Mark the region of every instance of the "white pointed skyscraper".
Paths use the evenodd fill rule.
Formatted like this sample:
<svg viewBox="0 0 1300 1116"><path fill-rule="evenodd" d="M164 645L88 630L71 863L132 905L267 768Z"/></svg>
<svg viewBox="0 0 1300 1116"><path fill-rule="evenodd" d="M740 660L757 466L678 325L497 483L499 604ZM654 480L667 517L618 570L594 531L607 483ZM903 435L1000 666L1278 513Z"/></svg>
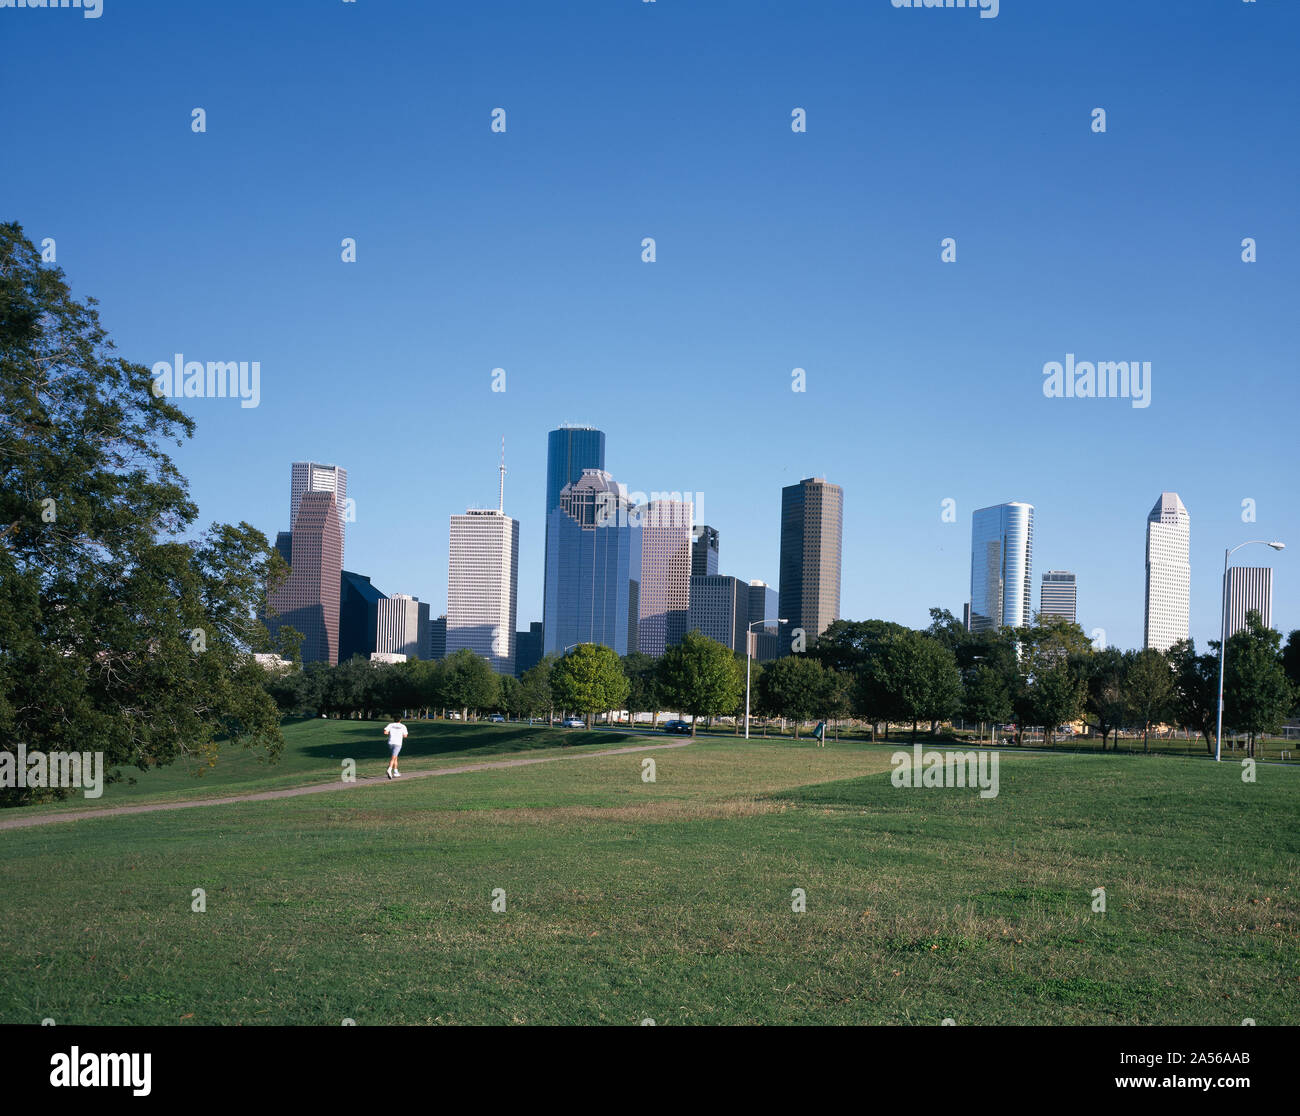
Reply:
<svg viewBox="0 0 1300 1116"><path fill-rule="evenodd" d="M1144 648L1166 651L1177 641L1187 639L1189 634L1190 576L1190 516L1177 493L1164 491L1147 518Z"/></svg>
<svg viewBox="0 0 1300 1116"><path fill-rule="evenodd" d="M504 447L500 469L499 509L468 509L464 514L451 516L446 634L446 655L466 647L485 658L497 673L513 674L515 665L519 534L518 522L504 514Z"/></svg>

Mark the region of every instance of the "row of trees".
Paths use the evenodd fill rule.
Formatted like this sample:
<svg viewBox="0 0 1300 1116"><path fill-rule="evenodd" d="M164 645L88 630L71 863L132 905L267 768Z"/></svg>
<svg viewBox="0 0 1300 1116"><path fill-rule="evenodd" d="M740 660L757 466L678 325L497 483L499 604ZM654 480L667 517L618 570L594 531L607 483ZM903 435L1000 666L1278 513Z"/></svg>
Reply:
<svg viewBox="0 0 1300 1116"><path fill-rule="evenodd" d="M943 720L959 715L982 726L1015 723L1018 744L1027 725L1042 725L1046 742L1051 743L1058 726L1087 718L1103 736L1103 750L1116 730L1142 731L1146 751L1152 726L1170 723L1203 734L1211 754L1215 746L1219 659L1217 642L1211 642L1209 653L1198 654L1192 641L1183 641L1166 652L1095 649L1079 626L1058 619L1038 620L1029 627L970 634L947 610L931 609L931 627L916 632L885 621L837 621L828 628L808 656L829 671L850 676L846 699L853 714L873 723L882 722L929 723L933 732ZM1251 612L1244 628L1229 639L1225 683L1225 726L1247 736L1252 755L1257 735L1275 730L1300 705L1300 632L1293 632L1285 649L1280 647L1280 636ZM822 698L821 714L834 712L831 698Z"/></svg>
<svg viewBox="0 0 1300 1116"><path fill-rule="evenodd" d="M913 738L922 723L931 731L958 715L983 727L1014 723L1019 744L1026 726L1042 725L1046 742L1052 743L1058 726L1087 718L1101 735L1103 751L1120 729L1142 731L1146 751L1152 726L1171 723L1202 734L1213 752L1217 705L1217 643L1200 655L1189 640L1166 652L1094 649L1078 625L1053 619L1024 628L970 634L945 610L934 609L930 627L919 632L888 621L836 621L809 652L751 666L751 710L758 717L780 717L798 726L814 718L836 723L852 716L870 724L874 740L881 725L909 724ZM697 719L728 715L742 716L745 709L745 660L695 631L659 658L634 653L621 659L607 647L583 643L561 658L549 656L518 679L494 674L482 658L463 650L442 661L379 666L357 659L333 668L314 663L299 673L273 677L268 684L281 710L364 716L414 710L498 711L516 717L552 716L557 709L585 716L627 709L632 716L675 710ZM1282 650L1279 636L1251 613L1245 628L1230 639L1225 690L1225 723L1247 737L1251 752L1257 734L1274 730L1296 706L1300 683L1300 632Z"/></svg>
<svg viewBox="0 0 1300 1116"><path fill-rule="evenodd" d="M373 664L359 657L332 667L317 662L295 671L268 674L266 686L281 711L307 715L363 716L395 715L408 711L460 710L462 715L494 711L516 717L550 717L558 710L591 716L626 709L633 714L673 709L701 716L734 711L743 694L743 664L723 646L694 632L660 658L632 654L621 660L609 647L581 644L562 657L547 657L519 678L495 674L483 658L463 649L438 662L414 660L399 664Z"/></svg>

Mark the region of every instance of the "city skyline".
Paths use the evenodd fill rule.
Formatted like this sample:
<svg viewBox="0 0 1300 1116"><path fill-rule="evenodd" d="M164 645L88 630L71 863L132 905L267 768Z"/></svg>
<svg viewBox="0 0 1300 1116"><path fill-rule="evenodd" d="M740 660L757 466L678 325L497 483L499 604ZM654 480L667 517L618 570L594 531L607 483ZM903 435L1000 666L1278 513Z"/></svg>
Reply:
<svg viewBox="0 0 1300 1116"><path fill-rule="evenodd" d="M1079 621L1120 646L1141 647L1144 579L1134 528L1157 492L1176 490L1194 511L1190 630L1199 647L1218 637L1222 550L1252 537L1300 540L1300 515L1290 471L1254 454L1189 451L1216 432L1257 428L1273 446L1300 398L1293 371L1297 152L1277 89L1300 18L1296 5L1200 3L1187 21L1144 7L1005 5L998 19L975 22L895 11L887 4L750 10L741 21L676 4L440 13L417 6L385 13L382 36L348 4L311 20L323 52L351 59L344 81L312 51L265 68L258 43L296 42L303 23L287 6L259 10L259 37L212 9L177 11L145 0L76 26L53 15L10 21L9 91L40 87L52 52L95 89L115 128L44 150L78 109L71 90L49 90L3 124L15 150L42 148L42 160L15 162L4 182L11 210L37 242L52 237L75 295L95 295L121 357L143 363L186 358L261 362L260 403L178 398L198 432L173 454L205 522L248 520L269 536L287 527L280 477L286 460L334 462L349 469L346 566L444 609L447 515L496 504L496 440L510 441L521 532L520 624L543 617L545 424L588 422L608 435L610 471L645 490L704 492L697 517L726 537L725 570L777 582L779 489L809 475L830 475L849 493L841 615L926 626L930 606L959 613L968 596L970 512L1013 496L1036 504L1039 565L1071 568L1088 589ZM1044 397L1042 368L1069 355L1150 361L1150 401ZM182 61L194 40L256 80L246 87L208 82ZM1300 579L1286 576L1290 552L1275 558L1274 620L1300 627ZM451 27L467 49L441 60L442 101L431 103L423 45ZM651 97L645 78L689 40L699 51ZM320 111L264 127L265 105L305 101ZM589 35L623 43L619 66L575 47ZM436 463L405 483L400 445ZM162 161L188 190L138 172L141 159ZM84 204L84 166L98 166L102 207ZM1181 60L1143 76L1151 41ZM931 76L913 97L893 95L918 70ZM950 111L981 88L990 111ZM193 106L208 108L208 132L190 131ZM495 106L511 112L506 134L489 129ZM1099 103L1110 111L1105 135L1089 127ZM257 166L256 181L231 180L230 166ZM920 439L927 424L947 424L954 436ZM807 109L807 132L790 131L793 108ZM342 238L356 239L356 263L340 260ZM956 240L956 263L940 259L945 237ZM1258 241L1256 263L1241 259L1246 237ZM965 185L949 186L957 152Z"/></svg>
<svg viewBox="0 0 1300 1116"><path fill-rule="evenodd" d="M1067 618L1073 618L1087 633L1101 644L1117 645L1115 641L1107 638L1105 629L1087 624L1085 618L1070 615L1076 607L1076 576L1072 571L1050 570L1041 575L1039 608L1028 607L1026 615L1031 616L1044 610L1043 593L1058 597L1062 607L1056 614ZM716 562L718 529L692 522L684 529L683 558L677 562L688 586L695 575L690 572L702 561ZM1028 523L1020 525L1027 528L1027 542L1028 561L1023 576L1016 579L1021 588L1016 595L1017 599L1028 603L1031 599L1033 579L1033 539L1036 529L1035 510L1032 505L1019 501L975 510L972 517L972 535L976 530L974 522L980 516L995 513L1000 517L1004 515L1005 509L1028 508ZM644 497L645 493L629 492L627 485L614 482L611 476L598 469L583 469L584 476L591 474L589 480L597 482L596 487L611 494L606 498L614 501L604 509L611 514L618 508L623 509L622 514L626 514L639 507L643 515L654 510L651 502L633 504L629 496ZM626 637L598 635L591 637L593 642L605 642L612 646L626 638L628 650L643 650L639 629L642 609L637 598L640 586L640 577L631 577L631 590ZM1153 523L1160 529L1162 517L1168 520L1179 517L1180 512L1184 522L1180 529L1186 537L1186 522L1190 517L1176 492L1164 492L1147 517L1148 547L1151 548L1151 532ZM692 604L688 594L686 609L675 610L677 621L672 629L672 636L664 625L669 622L664 616L664 624L657 625L664 630L650 641L657 647L659 638L663 639L666 647L675 641L689 627L683 627L687 620ZM531 625L542 623L527 616L526 611L517 604L520 599L516 585L513 600L515 608L515 621L510 626L508 641L510 648L510 657L513 662L514 642L519 633L520 625L524 625L521 632L528 633ZM1262 591L1266 594L1270 621L1273 589L1272 567L1249 567L1253 571L1261 570L1250 583L1250 592L1257 596L1260 590L1256 587L1262 582L1267 587ZM662 518L664 523L682 523L682 504L666 504ZM593 522L601 515L601 497L598 493L591 493L587 501ZM283 555L288 559L290 532L278 532L277 543ZM604 433L594 427L572 427L600 435L602 461L604 456ZM883 614L869 616L848 616L847 619L862 619L877 618L896 621L894 616ZM636 533L638 537L635 548L638 562L644 530L638 526ZM501 512L471 508L465 515L502 514ZM431 605L426 603L421 606L424 611L423 630L427 630L429 622L428 617ZM346 482L347 470L340 466L317 466L316 468L336 469ZM556 653L562 650L559 644L551 646L551 640L546 640L546 653ZM702 554L700 544L701 537L706 540L705 545L710 547L710 557L705 559ZM344 571L342 601L346 603L348 590L347 571ZM514 544L517 554L519 525L517 521L511 520L515 536ZM1180 637L1175 633L1161 636L1167 646ZM293 484L296 488L298 481L298 470L302 463L294 462ZM800 485L812 483L826 484L823 478L806 478ZM960 608L954 608L946 602L933 607L947 607L955 615L960 615ZM509 674L513 669L507 669L493 658L493 667ZM1229 605L1233 607L1238 595L1235 591L1229 595ZM842 489L834 485L828 485L833 489L838 489L841 505L843 498ZM419 645L423 650L428 635L420 637ZM1178 545L1190 548L1190 540L1185 539ZM999 532L1005 532L1007 526L999 520ZM762 579L740 579L754 585ZM766 589L767 594L775 599L777 591ZM1219 633L1215 632L1207 638L1216 640ZM517 557L514 564L517 579L518 561ZM627 653L620 647L615 648L620 654ZM971 602L967 601L962 603L968 610ZM548 484L553 470L548 468ZM551 437L561 430L551 430ZM548 452L548 466L553 463ZM376 591L379 597L384 597L384 593ZM1243 575L1233 574L1235 580ZM1290 630L1283 624L1282 631ZM923 623L911 626L925 627ZM342 517L340 517L340 534L342 526ZM367 589L370 578L366 576ZM453 521L462 517L452 516ZM1144 611L1149 608L1149 604L1144 606ZM686 521L691 518L687 512ZM504 462L499 468L504 470ZM445 650L455 650L454 646ZM399 597L404 594L392 594ZM1233 566L1234 571L1240 567ZM650 653L661 653L655 650ZM972 576L974 571L972 560Z"/></svg>

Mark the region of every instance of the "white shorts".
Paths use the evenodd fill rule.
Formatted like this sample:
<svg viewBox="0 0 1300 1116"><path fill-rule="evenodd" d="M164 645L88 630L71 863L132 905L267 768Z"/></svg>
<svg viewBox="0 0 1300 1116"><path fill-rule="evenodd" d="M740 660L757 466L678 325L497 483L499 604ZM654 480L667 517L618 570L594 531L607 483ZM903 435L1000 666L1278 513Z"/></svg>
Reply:
<svg viewBox="0 0 1300 1116"><path fill-rule="evenodd" d="M389 746L390 750L390 755L392 758L396 758L400 752L402 746L401 742L394 743L390 742Z"/></svg>

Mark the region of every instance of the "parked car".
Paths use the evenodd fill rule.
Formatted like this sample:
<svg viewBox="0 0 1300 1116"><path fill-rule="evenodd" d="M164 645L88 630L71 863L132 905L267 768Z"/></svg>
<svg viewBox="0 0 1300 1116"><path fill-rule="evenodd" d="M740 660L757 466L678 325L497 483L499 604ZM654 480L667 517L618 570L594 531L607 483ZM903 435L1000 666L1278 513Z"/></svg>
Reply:
<svg viewBox="0 0 1300 1116"><path fill-rule="evenodd" d="M585 721L580 718L574 717L569 717L563 721L562 728L579 729L587 727Z"/></svg>
<svg viewBox="0 0 1300 1116"><path fill-rule="evenodd" d="M690 735L692 730L691 724L683 720L677 719L665 721L662 727L664 732L675 734Z"/></svg>
<svg viewBox="0 0 1300 1116"><path fill-rule="evenodd" d="M505 723L506 719L504 716L498 713L494 713L487 719L492 723Z"/></svg>

